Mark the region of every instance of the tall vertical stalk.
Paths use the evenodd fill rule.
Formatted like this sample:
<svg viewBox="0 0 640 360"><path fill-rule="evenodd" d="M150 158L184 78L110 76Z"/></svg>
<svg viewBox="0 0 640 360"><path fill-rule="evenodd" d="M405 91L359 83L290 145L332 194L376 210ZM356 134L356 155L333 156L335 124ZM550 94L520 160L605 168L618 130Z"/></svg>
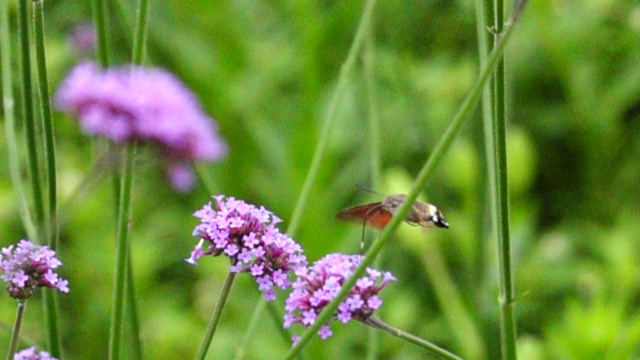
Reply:
<svg viewBox="0 0 640 360"><path fill-rule="evenodd" d="M48 236L48 243L49 247L55 250L57 243L57 223L56 219L57 207L57 193L56 160L54 130L51 111L51 103L46 62L44 39L44 15L43 0L32 0L34 39L38 80L38 90L40 101L40 105L44 134L44 149L45 177L47 185L48 199L47 220L45 223L45 232Z"/></svg>
<svg viewBox="0 0 640 360"><path fill-rule="evenodd" d="M17 301L18 305L12 336L6 360L13 360L16 352L20 337L21 328L22 326L22 322L24 318L24 314L26 307L26 299L21 299Z"/></svg>
<svg viewBox="0 0 640 360"><path fill-rule="evenodd" d="M41 241L47 242L50 248L57 249L57 230L58 226L57 219L57 189L55 144L47 70L44 41L44 12L42 0L33 0L32 5L33 29L38 81L38 89L44 136L44 151L45 177L47 185L47 198L48 206L46 210L46 219L43 223L43 232L47 238ZM62 351L61 341L59 332L56 293L50 289L43 289L43 302L47 327L49 351L52 356L60 358Z"/></svg>
<svg viewBox="0 0 640 360"><path fill-rule="evenodd" d="M375 64L374 37L373 24L369 23L364 42L362 58L363 60L363 70L367 96L368 112L368 134L370 157L371 185L373 189L380 189L381 179L381 157L380 153L379 116L376 98ZM375 328L371 327L368 329L367 346L367 360L374 360L378 358L379 348L380 334ZM379 268L381 257L377 258L375 268Z"/></svg>
<svg viewBox="0 0 640 360"><path fill-rule="evenodd" d="M125 299L126 261L128 254L128 246L131 205L131 200L134 168L135 144L130 144L125 149L123 158L121 182L119 199L116 250L116 261L114 275L114 285L109 347L109 360L116 360L120 358L120 350L123 326L123 318Z"/></svg>
<svg viewBox="0 0 640 360"><path fill-rule="evenodd" d="M500 320L500 338L502 359L516 359L516 331L514 311L514 297L511 258L511 249L509 225L509 208L506 154L506 114L505 91L505 58L503 54L497 63L493 77L490 92L492 111L492 117L485 120L485 127L487 143L487 155L488 169L493 172L489 177L492 197L491 201L493 230L496 237L499 263L499 275L500 293L499 298ZM495 47L504 31L504 4L502 0L494 0L492 4L492 11L484 14L491 14L493 22L492 26L493 40L492 45ZM488 23L492 19L484 19Z"/></svg>
<svg viewBox="0 0 640 360"><path fill-rule="evenodd" d="M34 214L37 235L36 242L45 243L47 236L45 232L45 208L39 164L39 156L37 147L36 124L34 115L34 111L31 66L31 61L29 31L29 21L27 1L18 1L18 31L20 50L19 72L21 76L21 97L22 113L25 125L25 132L27 147L27 159L32 191Z"/></svg>
<svg viewBox="0 0 640 360"><path fill-rule="evenodd" d="M114 276L113 306L110 333L109 359L119 359L124 317L124 306L129 303L129 316L137 317L137 305L133 301L125 302L125 297L130 300L135 298L130 252L129 233L132 199L131 201L134 173L134 161L136 149L136 143L127 144L124 153L119 190L118 211L116 261ZM148 9L148 0L139 0L138 5L137 18L132 51L132 65L140 65L143 59ZM138 334L136 332L134 342L135 346L134 353L138 355L142 353ZM137 318L133 318L130 322L137 323Z"/></svg>

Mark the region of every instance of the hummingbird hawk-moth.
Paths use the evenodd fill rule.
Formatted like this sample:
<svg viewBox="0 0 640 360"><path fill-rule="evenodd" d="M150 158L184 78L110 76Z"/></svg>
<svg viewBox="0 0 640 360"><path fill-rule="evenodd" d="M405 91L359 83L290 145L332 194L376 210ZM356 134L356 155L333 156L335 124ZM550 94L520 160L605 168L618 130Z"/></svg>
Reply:
<svg viewBox="0 0 640 360"><path fill-rule="evenodd" d="M396 194L387 196L380 202L371 203L348 208L341 211L335 216L340 219L364 221L368 225L377 228L384 228L407 198L405 194ZM440 210L435 206L431 204L416 201L411 208L405 217L406 222L413 226L448 228L449 225Z"/></svg>
<svg viewBox="0 0 640 360"><path fill-rule="evenodd" d="M364 237L364 226L368 225L375 228L384 228L390 221L407 197L403 194L388 195L380 202L371 203L348 208L337 213L336 218L347 220L357 220L363 222L363 239ZM404 220L409 224L414 226L448 228L450 227L440 210L434 205L422 202L416 201L411 207ZM361 241L361 248L364 246Z"/></svg>

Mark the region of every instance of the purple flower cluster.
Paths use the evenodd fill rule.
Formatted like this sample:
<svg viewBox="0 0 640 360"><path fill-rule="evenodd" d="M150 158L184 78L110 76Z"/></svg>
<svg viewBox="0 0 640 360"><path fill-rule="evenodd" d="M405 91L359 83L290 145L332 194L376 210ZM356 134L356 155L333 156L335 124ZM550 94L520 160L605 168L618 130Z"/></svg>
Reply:
<svg viewBox="0 0 640 360"><path fill-rule="evenodd" d="M14 360L59 360L48 353L43 351L39 352L41 353L36 353L35 346L30 348L25 349L15 354Z"/></svg>
<svg viewBox="0 0 640 360"><path fill-rule="evenodd" d="M363 257L359 255L336 254L330 254L319 260L305 273L301 273L293 286L293 291L286 300L284 324L284 328L288 328L294 323L300 323L307 327L313 324L319 314L328 303L336 297L346 280L351 277L356 268L361 262ZM353 319L365 321L381 306L382 302L377 293L384 288L389 281L396 280L390 272L381 272L367 267L367 275L359 279L346 298L342 301L334 315L339 321L346 323ZM317 333L323 339L329 338L332 334L329 324L324 324Z"/></svg>
<svg viewBox="0 0 640 360"><path fill-rule="evenodd" d="M25 299L30 298L37 287L46 287L59 290L62 292L69 292L68 281L58 276L53 270L62 264L55 256L55 251L46 246L42 246L36 245L26 240L21 240L15 248L13 245L2 249L0 256L0 268L3 272L0 279L7 283L7 289L11 297L18 299Z"/></svg>
<svg viewBox="0 0 640 360"><path fill-rule="evenodd" d="M217 205L215 210L211 202L193 214L202 221L196 227L192 235L202 238L200 243L196 246L187 262L195 265L197 259L204 255L210 255L217 256L223 254L231 259L232 264L231 271L236 272L246 272L252 275L267 300L275 299L274 285L284 289L292 286L289 277L291 272L296 274L303 273L306 269L307 262L301 246L286 235L281 233L275 226L281 220L263 207L258 208L234 197L214 196Z"/></svg>
<svg viewBox="0 0 640 360"><path fill-rule="evenodd" d="M92 135L101 135L117 142L137 141L156 144L160 146L169 163L168 172L173 180L183 180L173 184L180 190L188 190L192 185L194 177L184 176L184 166L192 161L213 161L223 158L227 151L227 145L218 135L213 120L204 113L193 93L186 88L177 78L162 69L133 66L103 70L94 64L87 61L76 66L65 79L56 93L55 102L57 108L78 117L83 130ZM181 166L177 171L173 166Z"/></svg>

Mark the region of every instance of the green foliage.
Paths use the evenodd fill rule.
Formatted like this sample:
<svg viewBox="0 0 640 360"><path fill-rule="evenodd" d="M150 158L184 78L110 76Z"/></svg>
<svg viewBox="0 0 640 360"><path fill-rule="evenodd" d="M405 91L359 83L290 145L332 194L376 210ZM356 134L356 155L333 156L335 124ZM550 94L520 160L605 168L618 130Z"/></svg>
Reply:
<svg viewBox="0 0 640 360"><path fill-rule="evenodd" d="M524 359L565 358L637 358L640 354L639 283L640 225L640 110L640 5L630 1L592 0L588 1L532 1L508 49L509 126L507 138L519 356ZM175 1L151 4L147 64L170 69L194 90L230 145L231 153L223 162L201 166L215 183L214 191L267 207L288 223L310 163L328 103L362 11L360 1ZM470 358L496 359L499 353L496 244L488 229L489 217L480 118L472 118L423 192L447 216L451 229L421 231L404 224L383 255L382 268L393 272L399 280L389 286L379 318ZM410 2L379 1L375 17L376 105L379 111L383 173L383 193L405 192L463 99L478 71L474 9L469 2L452 1ZM138 152L133 199L132 255L146 358L179 359L194 357L229 266L223 258L203 259L196 268L184 262L196 240L190 234L197 221L190 215L210 198L202 187L189 194L177 194L168 184L151 148ZM109 176L102 174L88 191L65 203L105 150L83 136L74 122L57 113L54 117L57 142L60 199L64 212L59 251L63 276L70 280L71 294L59 296L63 344L68 359L85 359L106 354L115 246L114 206ZM335 213L345 207L377 198L361 192L353 185L370 183L367 129L367 90L361 70L352 76L338 111L338 121L296 237L312 262L330 252L359 252L360 226L334 222ZM68 0L45 2L47 54L52 91L79 56L67 46L65 37L75 22L91 18L88 3ZM226 359L234 357L259 296L251 279L238 276L208 357ZM305 352L310 359L362 359L366 342L363 324L335 325L335 336L326 341L313 340ZM0 244L5 247L24 236L5 165L0 166ZM276 325L265 313L244 353L248 359L276 359L291 346L276 334ZM122 65L130 57L132 6L124 1L111 5L114 61ZM385 359L423 359L419 349L382 334L381 357ZM28 341L43 342L37 300L28 307L23 333ZM9 325L15 310L13 301L0 301L0 320ZM8 343L9 331L1 331L0 344ZM1 136L0 153L6 153L5 136Z"/></svg>

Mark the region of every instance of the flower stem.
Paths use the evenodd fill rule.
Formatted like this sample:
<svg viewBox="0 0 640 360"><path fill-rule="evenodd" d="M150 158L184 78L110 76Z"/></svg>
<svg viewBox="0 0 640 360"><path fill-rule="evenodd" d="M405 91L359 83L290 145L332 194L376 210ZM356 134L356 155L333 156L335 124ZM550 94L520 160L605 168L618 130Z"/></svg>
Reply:
<svg viewBox="0 0 640 360"><path fill-rule="evenodd" d="M299 340L283 357L283 359L293 359L308 342L321 326L327 322L359 278L364 272L366 267L370 265L385 244L402 221L428 179L433 172L436 166L444 156L464 122L473 109L496 63L501 56L508 41L513 33L515 20L505 28L505 30L496 46L489 57L486 64L472 88L465 98L458 111L421 170L418 175L411 190L408 194L406 200L398 210L381 234L380 238L373 243L362 262L356 269L351 277L343 285L341 290L319 315L313 324L304 331Z"/></svg>
<svg viewBox="0 0 640 360"><path fill-rule="evenodd" d="M136 65L142 64L143 60L144 53L146 40L147 20L148 16L148 0L139 0L138 3L137 14L137 18L133 44L132 55L132 63Z"/></svg>
<svg viewBox="0 0 640 360"><path fill-rule="evenodd" d="M107 16L104 0L92 0L92 11L93 21L95 25L98 58L101 66L105 68L109 66L108 46L106 34L107 34L106 28Z"/></svg>
<svg viewBox="0 0 640 360"><path fill-rule="evenodd" d="M42 0L32 0L32 18L38 82L38 89L44 134L44 151L45 175L47 186L48 198L47 219L41 224L45 238L40 240L47 243L49 247L55 250L57 246L57 189L55 144L47 70L44 41L44 12ZM49 354L57 358L61 358L61 342L59 333L55 292L44 288L43 299L48 335Z"/></svg>
<svg viewBox="0 0 640 360"><path fill-rule="evenodd" d="M441 359L461 360L462 358L428 341L393 327L379 319L372 316L365 321L364 323L373 327L384 331L394 336L418 346L431 354L436 356Z"/></svg>
<svg viewBox="0 0 640 360"><path fill-rule="evenodd" d="M215 308L211 319L200 348L196 357L197 360L204 360L209 348L216 330L219 321L221 316L222 311L226 302L236 275L236 273L230 271L224 284L219 298Z"/></svg>
<svg viewBox="0 0 640 360"><path fill-rule="evenodd" d="M48 238L48 246L55 250L57 243L57 194L56 161L54 131L51 110L51 104L46 63L44 40L44 12L42 0L32 0L34 40L38 80L38 89L40 100L40 105L44 134L44 145L45 175L48 186L48 209L47 213L49 218L45 224Z"/></svg>
<svg viewBox="0 0 640 360"><path fill-rule="evenodd" d="M374 50L374 35L373 26L369 26L366 33L365 38L362 57L363 63L363 69L366 87L368 111L368 131L370 158L371 184L371 188L380 190L381 178L381 157L380 155L379 116L376 98ZM380 351L380 334L373 328L369 328L369 333L367 337L367 351L366 360L376 360ZM378 257L375 266L378 269L383 257Z"/></svg>
<svg viewBox="0 0 640 360"><path fill-rule="evenodd" d="M485 129L491 133L486 135L488 141L487 146L488 163L492 173L490 177L492 217L497 242L499 266L499 272L500 294L499 298L500 316L500 338L502 359L516 359L516 328L513 308L514 300L514 285L512 276L510 235L509 228L509 206L507 176L506 137L505 75L504 58L503 54L497 63L491 88L492 117L486 120ZM504 29L504 4L502 0L493 0L493 47L497 44Z"/></svg>
<svg viewBox="0 0 640 360"><path fill-rule="evenodd" d="M124 289L122 289L123 295L126 298L119 304L122 308L121 312L124 312L124 307L127 306L126 316L128 320L130 335L128 337L130 341L129 346L131 350L130 357L134 359L142 359L142 344L140 340L138 315L132 263L131 258L131 247L128 238L124 243L126 247L126 264L124 270ZM146 29L148 10L148 0L139 0L136 23L136 29L134 35L132 54L132 64L138 65L142 64L143 59L146 34ZM134 170L133 163L135 156L135 144L131 144L125 162L130 161L132 166L125 168L123 175L123 185L127 174L132 179ZM132 183L127 188L124 185L119 187L121 191L121 197L125 195L122 193L126 191L131 192ZM129 195L128 203L123 204L130 209L131 205L131 200ZM119 215L122 216L123 207L119 207ZM122 325L115 324L119 326L122 332ZM130 178L129 183L133 182ZM125 173L128 170L130 174Z"/></svg>
<svg viewBox="0 0 640 360"><path fill-rule="evenodd" d="M28 23L28 12L27 1L18 1L18 28L20 43L20 68L22 89L21 96L22 112L24 117L27 148L27 159L32 190L37 235L36 242L41 244L45 242L47 237L45 230L45 207L40 178L39 158L38 154L36 134L36 126L34 112L32 83L30 45Z"/></svg>
<svg viewBox="0 0 640 360"><path fill-rule="evenodd" d="M134 161L136 144L132 143L127 146L125 151L121 179L118 212L116 259L114 278L113 304L110 333L109 354L109 359L120 359L120 348L122 333L123 313L125 292L126 268L129 244L128 245L131 205L131 199L134 169Z"/></svg>
<svg viewBox="0 0 640 360"><path fill-rule="evenodd" d="M15 100L13 90L11 52L11 39L9 31L9 17L8 0L0 0L0 66L2 73L2 87L5 129L6 136L9 171L12 184L15 190L18 202L18 207L23 225L29 238L37 240L37 233L36 226L30 209L20 173L19 158L20 160L18 141L15 129Z"/></svg>
<svg viewBox="0 0 640 360"><path fill-rule="evenodd" d="M264 297L260 297L254 309L251 319L244 336L242 341L236 348L236 352L233 360L241 360L245 357L249 342L252 337L251 335L254 333L259 321L261 313L263 312L266 304Z"/></svg>
<svg viewBox="0 0 640 360"><path fill-rule="evenodd" d="M135 284L132 271L131 254L130 246L127 252L126 290L126 306L127 316L130 334L128 337L130 351L129 358L135 360L143 360L142 345L140 338L140 328L138 316L138 312L137 299L135 289Z"/></svg>
<svg viewBox="0 0 640 360"><path fill-rule="evenodd" d="M18 305L15 323L7 357L7 360L13 360L15 355L20 337L20 334L22 322L24 316L24 312L26 307L26 300L18 300Z"/></svg>

